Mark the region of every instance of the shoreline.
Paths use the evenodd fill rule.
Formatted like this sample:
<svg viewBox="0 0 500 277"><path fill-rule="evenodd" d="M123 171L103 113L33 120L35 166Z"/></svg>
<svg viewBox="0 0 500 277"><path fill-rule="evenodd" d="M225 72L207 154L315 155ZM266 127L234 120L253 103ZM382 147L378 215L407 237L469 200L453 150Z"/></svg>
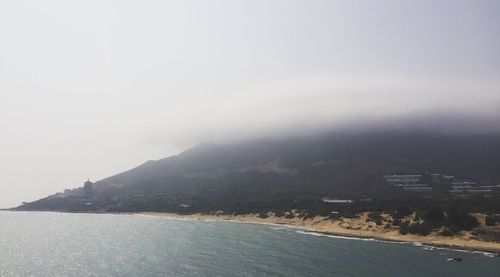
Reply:
<svg viewBox="0 0 500 277"><path fill-rule="evenodd" d="M342 226L343 220L331 220L327 218L317 216L311 219L289 218L278 217L271 215L266 218L262 218L254 214L239 215L211 214L203 214L199 213L191 214L182 214L166 212L81 212L55 211L19 211L10 210L10 212L36 212L97 214L122 215L139 215L150 216L174 220L205 221L214 221L275 226L279 226L296 229L318 235L330 236L347 239L363 239L383 242L396 243L405 243L461 251L466 251L474 253L483 254L493 257L500 257L500 242L493 242L481 241L459 236L445 237L433 234L425 236L413 235L409 234L405 235L399 234L399 231L394 228L387 230L380 228L375 230L351 229L347 229ZM360 219L348 219L351 221L360 221Z"/></svg>
<svg viewBox="0 0 500 277"><path fill-rule="evenodd" d="M289 219L272 216L265 218L261 218L256 215L220 215L198 214L189 214L185 215L173 213L153 212L143 212L139 213L123 213L134 215L144 215L160 217L168 219L204 221L214 221L257 224L288 227L321 235L348 238L366 239L387 242L394 242L425 245L430 247L443 248L454 250L462 250L494 255L496 257L500 257L500 243L475 240L456 236L450 237L446 237L433 235L423 236L407 234L402 236L397 230L386 230L382 231L378 230L355 230L343 228L341 220L330 220L320 217L305 220L296 218Z"/></svg>

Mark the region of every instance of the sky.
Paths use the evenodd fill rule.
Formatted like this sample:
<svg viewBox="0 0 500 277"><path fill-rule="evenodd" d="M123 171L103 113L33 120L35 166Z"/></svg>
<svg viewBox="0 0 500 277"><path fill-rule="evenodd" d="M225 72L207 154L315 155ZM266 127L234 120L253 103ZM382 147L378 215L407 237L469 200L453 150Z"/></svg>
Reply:
<svg viewBox="0 0 500 277"><path fill-rule="evenodd" d="M350 120L394 118L403 115L439 111L492 116L500 114L500 3L495 0L349 1L206 0L153 1L107 0L67 1L63 0L29 1L0 1L0 208L10 207L70 188L78 187L88 178L95 181L134 167L148 160L167 157L206 140L255 136L296 129L339 125Z"/></svg>

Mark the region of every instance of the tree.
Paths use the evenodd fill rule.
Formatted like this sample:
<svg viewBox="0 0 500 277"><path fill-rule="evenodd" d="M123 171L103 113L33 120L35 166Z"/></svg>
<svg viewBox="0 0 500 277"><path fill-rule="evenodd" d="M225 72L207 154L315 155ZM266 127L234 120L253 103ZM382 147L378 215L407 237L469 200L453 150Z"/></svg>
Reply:
<svg viewBox="0 0 500 277"><path fill-rule="evenodd" d="M399 233L403 235L404 235L408 234L409 224L409 223L405 221L400 224Z"/></svg>
<svg viewBox="0 0 500 277"><path fill-rule="evenodd" d="M435 207L432 207L426 211L424 213L422 217L424 220L424 222L426 222L434 227L440 226L440 222L441 224L445 218L445 216L442 210L434 206Z"/></svg>

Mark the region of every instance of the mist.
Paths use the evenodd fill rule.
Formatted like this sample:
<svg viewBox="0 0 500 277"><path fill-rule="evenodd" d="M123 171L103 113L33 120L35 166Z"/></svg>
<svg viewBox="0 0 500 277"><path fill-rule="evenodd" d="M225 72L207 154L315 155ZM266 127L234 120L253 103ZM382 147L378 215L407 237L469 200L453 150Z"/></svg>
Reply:
<svg viewBox="0 0 500 277"><path fill-rule="evenodd" d="M494 1L427 1L217 1L218 5L205 1L90 1L78 3L51 0L0 2L0 125L1 129L0 158L0 208L10 207L68 188L80 186L87 178L98 180L133 167L147 160L163 158L203 142L236 140L267 136L301 135L325 131L362 130L422 129L453 134L498 132L500 119L500 2Z"/></svg>

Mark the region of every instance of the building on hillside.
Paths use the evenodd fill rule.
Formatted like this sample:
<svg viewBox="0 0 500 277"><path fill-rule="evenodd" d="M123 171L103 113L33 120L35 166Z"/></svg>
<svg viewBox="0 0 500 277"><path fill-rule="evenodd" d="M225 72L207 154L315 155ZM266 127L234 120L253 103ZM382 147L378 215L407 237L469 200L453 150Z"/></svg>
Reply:
<svg viewBox="0 0 500 277"><path fill-rule="evenodd" d="M84 184L83 191L84 189L84 196L87 197L92 196L93 188L93 183L88 179Z"/></svg>
<svg viewBox="0 0 500 277"><path fill-rule="evenodd" d="M420 183L422 178L422 175L385 175L384 177L388 185L400 186L413 185Z"/></svg>
<svg viewBox="0 0 500 277"><path fill-rule="evenodd" d="M433 188L428 186L427 184L417 184L419 185L411 186L405 186L401 188L405 191L414 192L432 192Z"/></svg>
<svg viewBox="0 0 500 277"><path fill-rule="evenodd" d="M451 182L452 186L474 186L478 185L478 182L469 181L465 181L459 180L460 181L455 181Z"/></svg>
<svg viewBox="0 0 500 277"><path fill-rule="evenodd" d="M475 197L492 197L496 195L500 196L500 185L494 185L490 183L486 183L479 181L464 179L457 179L453 176L439 173L426 173L421 175L385 175L384 177L386 184L391 186L400 192L411 193L415 193L421 197L435 196L440 197L448 197L450 196L461 199Z"/></svg>
<svg viewBox="0 0 500 277"><path fill-rule="evenodd" d="M353 200L345 199L339 199L333 198L326 197L322 198L322 200L324 203L339 204L347 204L355 202Z"/></svg>
<svg viewBox="0 0 500 277"><path fill-rule="evenodd" d="M423 175L384 175L387 184L392 186L402 191L407 192L428 193L432 193L433 187L426 183L423 183L424 180ZM441 175L437 174L434 174L437 178Z"/></svg>

